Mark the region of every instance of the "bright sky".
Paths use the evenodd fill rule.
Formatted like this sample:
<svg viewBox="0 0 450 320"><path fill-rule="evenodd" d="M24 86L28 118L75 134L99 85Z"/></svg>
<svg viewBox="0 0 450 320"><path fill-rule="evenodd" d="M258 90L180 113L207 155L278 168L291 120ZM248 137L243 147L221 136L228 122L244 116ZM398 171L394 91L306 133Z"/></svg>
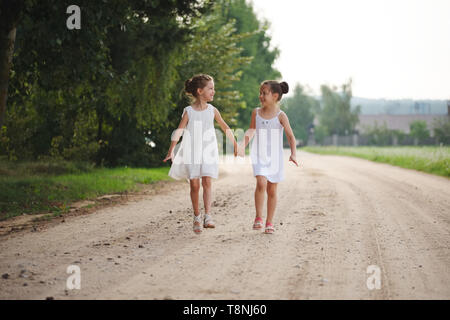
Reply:
<svg viewBox="0 0 450 320"><path fill-rule="evenodd" d="M310 87L317 95L321 84L341 85L351 77L353 81L353 95L359 97L397 99L407 98L420 99L450 99L450 0L250 0L253 4L257 15L268 20L271 25L269 33L272 37L272 44L278 47L282 53L274 65L282 72L283 79L293 87L297 82Z"/></svg>

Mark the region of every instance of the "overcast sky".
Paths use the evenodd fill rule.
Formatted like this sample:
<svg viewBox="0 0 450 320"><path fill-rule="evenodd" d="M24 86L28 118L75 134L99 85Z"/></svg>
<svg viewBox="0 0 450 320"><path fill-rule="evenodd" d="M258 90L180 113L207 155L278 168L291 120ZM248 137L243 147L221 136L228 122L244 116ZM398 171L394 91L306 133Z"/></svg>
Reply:
<svg viewBox="0 0 450 320"><path fill-rule="evenodd" d="M278 47L281 53L275 65L282 73L284 79L292 86L297 82L310 87L317 95L321 84L341 85L351 77L353 81L353 95L357 97L399 99L403 98L424 99L450 99L450 0L247 0L252 2L258 16L267 19L271 25L269 33L272 37L272 44Z"/></svg>

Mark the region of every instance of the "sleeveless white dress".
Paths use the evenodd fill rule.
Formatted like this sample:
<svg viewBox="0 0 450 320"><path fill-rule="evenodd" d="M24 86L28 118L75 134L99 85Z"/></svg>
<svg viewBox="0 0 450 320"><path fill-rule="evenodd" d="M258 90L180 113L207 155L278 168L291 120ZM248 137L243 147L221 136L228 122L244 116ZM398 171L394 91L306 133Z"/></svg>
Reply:
<svg viewBox="0 0 450 320"><path fill-rule="evenodd" d="M183 115L186 111L189 119L186 127L183 132L183 137L181 142L175 148L175 155L169 172L169 176L177 180L182 179L193 179L200 178L204 176L209 176L213 178L218 178L218 166L219 160L218 145L214 125L214 106L207 104L207 108L202 111L196 111L190 106L184 108Z"/></svg>
<svg viewBox="0 0 450 320"><path fill-rule="evenodd" d="M250 154L253 168L253 172L255 177L259 175L264 176L272 183L277 183L284 180L283 146L283 135L284 129L279 120L279 116L282 111L279 111L275 118L267 119L262 118L259 114L259 107L256 113L256 132L252 142Z"/></svg>

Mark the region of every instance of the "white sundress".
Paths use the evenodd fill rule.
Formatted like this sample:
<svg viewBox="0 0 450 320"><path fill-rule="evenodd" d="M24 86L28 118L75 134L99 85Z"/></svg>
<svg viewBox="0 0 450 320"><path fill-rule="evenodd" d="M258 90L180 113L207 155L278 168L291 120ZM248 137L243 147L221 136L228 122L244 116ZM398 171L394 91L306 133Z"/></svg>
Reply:
<svg viewBox="0 0 450 320"><path fill-rule="evenodd" d="M277 115L270 119L264 119L259 114L259 107L256 113L256 132L253 141L252 141L250 154L253 168L253 172L255 177L259 175L264 176L272 183L277 183L284 180L283 146L283 135L284 129L279 120L279 116L282 111L279 111Z"/></svg>
<svg viewBox="0 0 450 320"><path fill-rule="evenodd" d="M207 104L207 109L200 111L196 111L190 106L184 108L183 114L187 112L189 120L183 134L182 141L177 145L174 158L168 175L176 180L185 179L193 179L200 178L204 176L209 176L213 178L218 178L218 164L219 160L218 145L214 125L214 106Z"/></svg>

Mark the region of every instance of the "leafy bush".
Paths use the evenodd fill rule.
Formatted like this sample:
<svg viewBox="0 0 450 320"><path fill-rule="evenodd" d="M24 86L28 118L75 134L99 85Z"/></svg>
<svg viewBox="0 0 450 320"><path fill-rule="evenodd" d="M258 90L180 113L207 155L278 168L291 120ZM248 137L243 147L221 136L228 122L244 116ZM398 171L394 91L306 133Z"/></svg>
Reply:
<svg viewBox="0 0 450 320"><path fill-rule="evenodd" d="M410 136L414 138L419 144L426 139L429 138L430 134L429 130L427 129L427 125L426 121L421 120L417 120L410 123Z"/></svg>
<svg viewBox="0 0 450 320"><path fill-rule="evenodd" d="M448 118L446 119L439 118L435 120L434 125L434 135L439 143L442 143L448 145L450 144L450 121Z"/></svg>

